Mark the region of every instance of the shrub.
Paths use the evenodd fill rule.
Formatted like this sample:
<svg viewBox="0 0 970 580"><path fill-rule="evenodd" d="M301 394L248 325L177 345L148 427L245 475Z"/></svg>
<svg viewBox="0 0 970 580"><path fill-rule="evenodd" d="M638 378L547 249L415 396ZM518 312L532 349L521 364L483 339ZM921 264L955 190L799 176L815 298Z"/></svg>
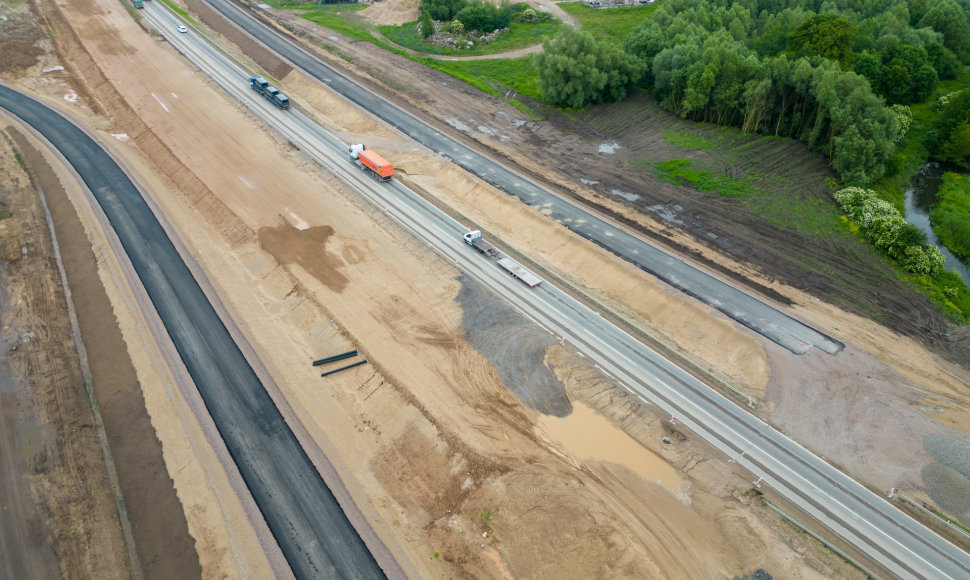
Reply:
<svg viewBox="0 0 970 580"><path fill-rule="evenodd" d="M427 38L434 34L434 24L432 20L431 16L428 11L423 11L420 22L420 32L423 38Z"/></svg>
<svg viewBox="0 0 970 580"><path fill-rule="evenodd" d="M925 236L916 227L906 223L899 211L891 204L877 197L874 191L856 187L849 187L835 192L834 198L867 239L906 270L913 273L930 276L934 276L943 269L944 259L939 249L925 243Z"/></svg>

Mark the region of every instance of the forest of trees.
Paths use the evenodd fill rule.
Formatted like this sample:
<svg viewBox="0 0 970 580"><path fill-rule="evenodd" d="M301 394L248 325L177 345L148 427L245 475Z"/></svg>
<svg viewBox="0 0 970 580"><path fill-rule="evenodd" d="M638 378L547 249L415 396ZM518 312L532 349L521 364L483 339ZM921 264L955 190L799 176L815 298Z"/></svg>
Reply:
<svg viewBox="0 0 970 580"><path fill-rule="evenodd" d="M650 90L664 108L685 118L738 127L744 132L793 137L824 154L847 185L865 185L877 180L911 120L907 105L934 96L939 79L953 79L963 63L970 62L970 0L759 0L668 0L626 37L621 46L609 39L597 39L580 31L566 30L549 42L535 60L543 97L557 106L579 108L595 103L619 101L637 87ZM970 92L957 94L948 105L950 122L932 135L928 148L957 162L970 140Z"/></svg>

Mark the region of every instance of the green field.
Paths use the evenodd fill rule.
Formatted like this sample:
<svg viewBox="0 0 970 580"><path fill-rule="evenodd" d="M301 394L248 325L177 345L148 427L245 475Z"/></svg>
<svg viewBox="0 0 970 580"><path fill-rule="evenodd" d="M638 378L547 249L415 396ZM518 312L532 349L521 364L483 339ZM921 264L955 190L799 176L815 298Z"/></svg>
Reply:
<svg viewBox="0 0 970 580"><path fill-rule="evenodd" d="M655 3L647 6L627 7L604 9L595 9L581 2L562 2L558 6L576 19L581 29L598 38L609 37L621 42L625 36L656 10L659 4Z"/></svg>
<svg viewBox="0 0 970 580"><path fill-rule="evenodd" d="M665 131L663 135L665 143L673 146L689 148L702 151L709 151L714 149L718 145L714 141L682 131ZM724 141L722 136L721 141Z"/></svg>
<svg viewBox="0 0 970 580"><path fill-rule="evenodd" d="M266 0L268 4L280 9L291 10L299 13L301 17L341 34L350 38L377 43L370 32L375 27L361 19L353 17L353 13L367 8L369 4L362 3L348 4L326 4L322 5L306 4L290 4L276 0Z"/></svg>
<svg viewBox="0 0 970 580"><path fill-rule="evenodd" d="M700 192L711 193L727 197L749 197L759 192L750 184L758 178L753 176L742 180L704 170L694 169L690 160L685 159L675 159L666 161L654 163L653 168L655 173L661 180L680 185L689 185Z"/></svg>
<svg viewBox="0 0 970 580"><path fill-rule="evenodd" d="M417 59L426 65L451 75L472 85L489 94L501 97L505 97L509 90L513 91L536 100L540 99L536 76L529 56L516 59L459 61L443 61L430 58Z"/></svg>

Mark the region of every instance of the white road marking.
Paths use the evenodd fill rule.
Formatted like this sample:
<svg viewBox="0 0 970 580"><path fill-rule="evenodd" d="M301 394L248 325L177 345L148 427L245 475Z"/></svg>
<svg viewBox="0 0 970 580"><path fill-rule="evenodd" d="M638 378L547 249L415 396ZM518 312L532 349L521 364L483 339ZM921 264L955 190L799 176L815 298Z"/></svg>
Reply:
<svg viewBox="0 0 970 580"><path fill-rule="evenodd" d="M158 96L153 93L152 94L152 95L158 103L166 112L170 112L170 111L166 105L161 101Z"/></svg>

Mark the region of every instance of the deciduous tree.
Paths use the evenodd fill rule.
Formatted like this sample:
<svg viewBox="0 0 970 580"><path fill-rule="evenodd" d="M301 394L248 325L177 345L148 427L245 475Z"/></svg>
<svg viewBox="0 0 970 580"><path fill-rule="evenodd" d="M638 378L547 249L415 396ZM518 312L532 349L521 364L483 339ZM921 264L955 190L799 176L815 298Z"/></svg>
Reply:
<svg viewBox="0 0 970 580"><path fill-rule="evenodd" d="M546 100L560 107L582 108L589 104L621 100L640 79L643 73L644 66L637 58L624 52L621 48L608 42L598 42L588 33L565 26L562 32L551 40L544 43L544 50L533 59L538 71L539 88Z"/></svg>
<svg viewBox="0 0 970 580"><path fill-rule="evenodd" d="M831 14L818 14L811 17L788 36L787 50L795 56L806 52L838 62L843 68L847 68L851 63L853 56L852 47L855 36L855 26L846 18Z"/></svg>

